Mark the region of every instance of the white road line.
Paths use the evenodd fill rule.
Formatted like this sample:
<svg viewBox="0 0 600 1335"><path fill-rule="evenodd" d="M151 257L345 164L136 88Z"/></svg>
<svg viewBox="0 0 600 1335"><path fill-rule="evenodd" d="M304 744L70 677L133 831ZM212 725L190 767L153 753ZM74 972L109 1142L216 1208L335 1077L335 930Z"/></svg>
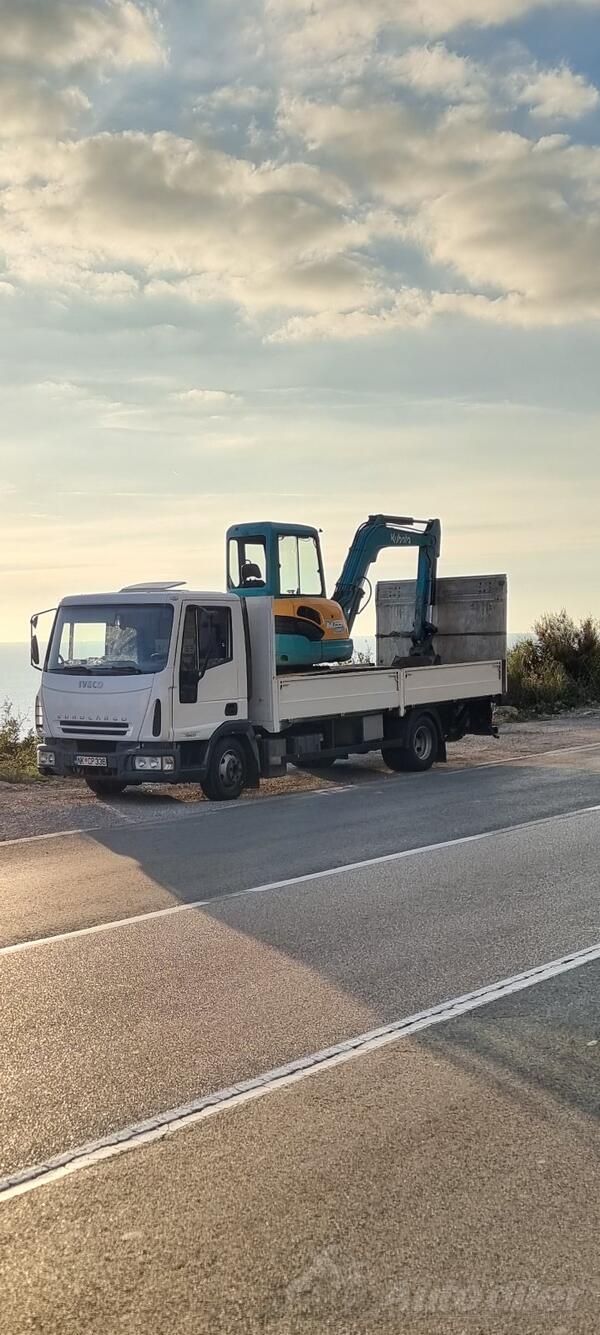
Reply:
<svg viewBox="0 0 600 1335"><path fill-rule="evenodd" d="M58 831L4 840L0 841L0 851L5 848L19 845L70 837L88 833L97 833L113 827L92 826L94 827L79 827L72 829ZM125 827L118 826L116 828L120 829Z"/></svg>
<svg viewBox="0 0 600 1335"><path fill-rule="evenodd" d="M117 815L124 821L123 825L97 825L7 839L0 839L0 852L5 848L47 840L72 837L82 834L104 834L119 830L128 831L151 828L201 816L247 810L247 801L220 804L202 801L196 809L179 811L141 820L110 806L113 815ZM434 772L447 778L472 773L495 767L510 766L538 758L596 750L600 748L600 741L571 747L562 747L536 752L527 752L517 756L483 762L476 765L464 764L453 767L441 767ZM359 781L353 783L341 783L331 787L308 790L295 790L289 793L265 795L260 798L261 802L272 802L289 801L293 798L308 799L319 796L361 790L380 791ZM390 773L385 780L388 785L395 782L401 782L408 777Z"/></svg>
<svg viewBox="0 0 600 1335"><path fill-rule="evenodd" d="M467 772L471 773L480 770L495 767L510 765L538 758L550 757L564 754L585 752L591 750L597 750L600 746L600 742L594 742L571 747L560 747L533 752L525 752L519 755L482 762L476 765L465 764L447 771L454 774ZM452 758L450 753L449 763L451 764Z"/></svg>
<svg viewBox="0 0 600 1335"><path fill-rule="evenodd" d="M600 959L599 943L479 989L304 1057L140 1122L132 1124L108 1136L75 1148L0 1180L0 1203L19 1197L41 1186L56 1182L74 1173L129 1151L141 1148L209 1118L290 1086L310 1076L321 1073L429 1028L449 1021Z"/></svg>
<svg viewBox="0 0 600 1335"><path fill-rule="evenodd" d="M0 958L58 943L117 930L129 926L166 918L182 913L250 895L257 895L288 888L385 864L397 862L424 854L437 852L531 829L558 821L567 821L575 818L600 812L600 804L572 811L430 844L407 849L256 886L244 888L214 896L101 923L40 938L35 938L0 947Z"/></svg>
<svg viewBox="0 0 600 1335"><path fill-rule="evenodd" d="M82 827L8 839L0 841L0 853L6 848L87 834L106 835L121 832L129 833L134 830L151 830L188 819L202 817L240 808L238 804L228 805L213 804L205 802L197 809L164 814L139 820L127 816L126 823L118 825L96 825L89 827ZM246 805L242 804L241 809Z"/></svg>

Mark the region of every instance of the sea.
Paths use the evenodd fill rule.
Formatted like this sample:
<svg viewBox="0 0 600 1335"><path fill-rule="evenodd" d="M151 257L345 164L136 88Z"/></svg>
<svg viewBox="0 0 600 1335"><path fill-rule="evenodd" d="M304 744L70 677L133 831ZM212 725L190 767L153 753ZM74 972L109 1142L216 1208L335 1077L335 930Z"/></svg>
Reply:
<svg viewBox="0 0 600 1335"><path fill-rule="evenodd" d="M0 710L5 702L9 702L12 708L12 713L22 720L24 730L33 725L35 699L42 675L30 665L29 644L9 643L0 645Z"/></svg>

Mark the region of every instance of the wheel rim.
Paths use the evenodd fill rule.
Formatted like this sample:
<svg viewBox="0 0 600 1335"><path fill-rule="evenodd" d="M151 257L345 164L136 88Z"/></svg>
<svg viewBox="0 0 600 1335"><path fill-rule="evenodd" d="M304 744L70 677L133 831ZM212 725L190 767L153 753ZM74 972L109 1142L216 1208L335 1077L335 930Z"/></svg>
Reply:
<svg viewBox="0 0 600 1335"><path fill-rule="evenodd" d="M426 725L422 724L415 730L413 746L415 756L421 761L425 761L429 759L433 748L433 741L430 728Z"/></svg>
<svg viewBox="0 0 600 1335"><path fill-rule="evenodd" d="M243 778L243 764L241 756L234 750L224 752L220 760L218 770L219 774L219 778L223 788L227 790L232 790L239 786Z"/></svg>

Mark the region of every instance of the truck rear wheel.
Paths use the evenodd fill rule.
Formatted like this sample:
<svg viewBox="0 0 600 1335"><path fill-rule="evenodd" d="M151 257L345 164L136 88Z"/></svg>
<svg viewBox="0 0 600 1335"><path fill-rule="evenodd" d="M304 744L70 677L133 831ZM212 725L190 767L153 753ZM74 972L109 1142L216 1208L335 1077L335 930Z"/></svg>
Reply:
<svg viewBox="0 0 600 1335"><path fill-rule="evenodd" d="M107 779L86 779L85 781L89 789L96 795L100 797L116 796L122 794L128 785L124 782L119 780Z"/></svg>
<svg viewBox="0 0 600 1335"><path fill-rule="evenodd" d="M439 736L437 726L432 716L424 714L417 714L409 718L402 746L390 747L382 747L382 756L387 766L394 771L409 771L424 772L432 766L438 754L439 744Z"/></svg>
<svg viewBox="0 0 600 1335"><path fill-rule="evenodd" d="M201 785L203 793L209 800L217 801L236 800L247 784L248 770L246 752L243 744L234 737L226 737L218 741L212 751L207 774Z"/></svg>

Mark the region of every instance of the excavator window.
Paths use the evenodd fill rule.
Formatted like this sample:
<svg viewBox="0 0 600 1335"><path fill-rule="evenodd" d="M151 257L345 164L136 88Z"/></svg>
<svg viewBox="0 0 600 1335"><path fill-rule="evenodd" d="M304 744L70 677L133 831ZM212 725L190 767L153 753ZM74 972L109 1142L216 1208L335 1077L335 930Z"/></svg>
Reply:
<svg viewBox="0 0 600 1335"><path fill-rule="evenodd" d="M236 539L231 539L229 543L229 587L236 589L241 588L264 588L266 584L266 548L265 539L258 537L244 537Z"/></svg>
<svg viewBox="0 0 600 1335"><path fill-rule="evenodd" d="M318 549L315 537L300 537L288 534L280 536L279 543L280 593L284 596L289 595L296 596L301 594L305 595L324 596L323 581Z"/></svg>

